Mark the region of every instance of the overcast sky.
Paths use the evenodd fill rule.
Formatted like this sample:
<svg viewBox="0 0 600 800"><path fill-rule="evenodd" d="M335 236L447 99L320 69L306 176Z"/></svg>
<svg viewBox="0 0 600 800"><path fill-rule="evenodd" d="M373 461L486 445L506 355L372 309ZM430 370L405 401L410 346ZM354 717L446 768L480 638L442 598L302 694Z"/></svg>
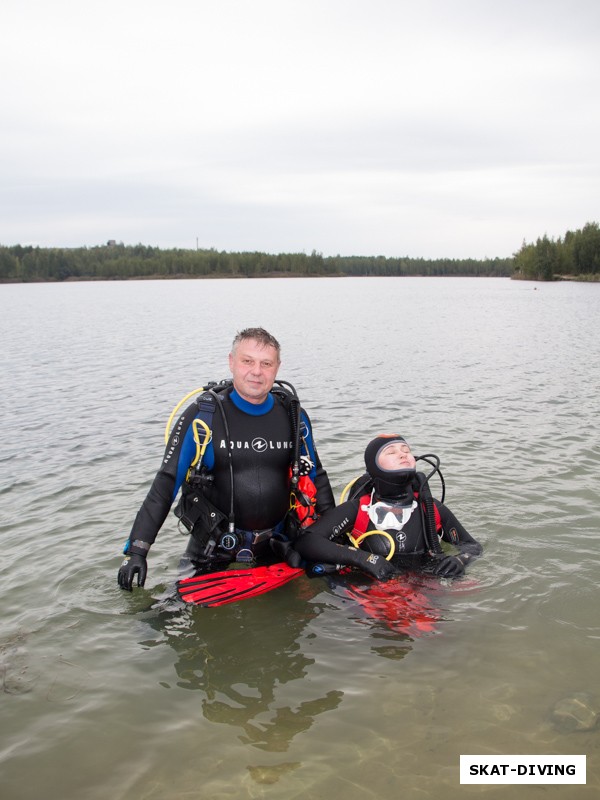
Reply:
<svg viewBox="0 0 600 800"><path fill-rule="evenodd" d="M460 258L506 257L546 232L552 239L600 218L600 1L594 0L58 0L1 0L0 15L0 245L93 246L113 239L129 244L224 250Z"/></svg>

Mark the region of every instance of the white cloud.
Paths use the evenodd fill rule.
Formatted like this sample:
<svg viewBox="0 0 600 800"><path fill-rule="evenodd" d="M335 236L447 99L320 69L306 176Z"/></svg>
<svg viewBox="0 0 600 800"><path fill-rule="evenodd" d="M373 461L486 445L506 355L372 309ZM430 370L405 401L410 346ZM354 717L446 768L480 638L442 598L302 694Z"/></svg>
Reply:
<svg viewBox="0 0 600 800"><path fill-rule="evenodd" d="M199 234L203 245L227 249L295 250L392 255L474 257L511 255L522 241L547 232L554 237L597 217L599 114L595 100L599 69L597 52L600 6L593 0L557 0L501 3L484 0L384 0L358 1L202 0L52 1L5 0L0 11L0 68L6 77L0 88L0 242L68 246L99 243L109 238L167 246L193 246Z"/></svg>

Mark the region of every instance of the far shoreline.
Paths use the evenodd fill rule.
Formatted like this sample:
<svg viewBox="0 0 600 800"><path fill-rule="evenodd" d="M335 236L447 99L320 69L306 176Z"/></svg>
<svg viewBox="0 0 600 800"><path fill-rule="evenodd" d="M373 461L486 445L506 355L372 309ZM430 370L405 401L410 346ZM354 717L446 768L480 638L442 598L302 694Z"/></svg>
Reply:
<svg viewBox="0 0 600 800"><path fill-rule="evenodd" d="M11 278L0 278L0 285L31 284L58 284L88 282L166 281L171 280L239 280L280 279L299 279L314 278L319 279L332 278L373 279L390 278L399 279L422 278L426 279L437 278L449 279L470 278L480 279L494 278L535 283L573 282L590 283L600 283L600 274L579 276L557 275L550 279L535 278L516 274L511 276L493 275L441 275L421 274L399 275L353 275L341 273L327 274L295 273L284 273L272 272L258 275L254 274L250 275L225 273L215 273L208 275L195 275L180 273L169 275L162 274L129 276L112 276L108 277L98 276L70 276L64 279L48 278L34 278L26 280Z"/></svg>

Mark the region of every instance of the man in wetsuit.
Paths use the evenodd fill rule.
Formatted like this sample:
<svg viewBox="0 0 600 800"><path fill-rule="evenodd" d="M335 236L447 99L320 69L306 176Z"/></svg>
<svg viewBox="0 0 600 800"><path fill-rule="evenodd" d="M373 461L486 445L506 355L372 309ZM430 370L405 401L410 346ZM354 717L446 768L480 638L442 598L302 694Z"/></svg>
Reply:
<svg viewBox="0 0 600 800"><path fill-rule="evenodd" d="M457 577L463 574L468 563L482 553L482 548L446 506L432 497L421 475L416 472L416 460L404 438L396 434L377 436L365 449L366 475L359 479L350 499L324 514L295 541L294 548L305 560L315 563L355 566L379 580L389 577L402 569L424 569L445 577ZM440 539L449 544L454 552L443 552L439 543Z"/></svg>
<svg viewBox="0 0 600 800"><path fill-rule="evenodd" d="M300 430L306 471L310 472L316 491L315 511L319 514L334 506L333 493L313 443L311 426L307 414L296 404L296 423L287 398L280 392L272 392L280 364L280 344L263 328L249 328L235 336L229 359L232 382L223 390L206 397L214 406L210 427L198 432L201 402L193 402L176 420L167 443L161 466L135 519L125 550L125 558L119 570L118 581L121 588L131 591L136 574L138 586L144 586L147 572L147 555L181 487L182 497L175 511L191 533L185 555L188 573L202 571L235 561L275 560L273 551L283 554L292 533L286 523L290 506L290 473L296 428ZM200 448L200 439L205 447L200 464L191 469Z"/></svg>

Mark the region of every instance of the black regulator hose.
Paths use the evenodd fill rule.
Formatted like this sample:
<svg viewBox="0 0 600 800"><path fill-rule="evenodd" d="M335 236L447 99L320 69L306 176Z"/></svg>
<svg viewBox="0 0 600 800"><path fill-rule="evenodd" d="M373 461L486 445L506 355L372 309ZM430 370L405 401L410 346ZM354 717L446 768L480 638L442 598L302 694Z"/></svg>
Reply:
<svg viewBox="0 0 600 800"><path fill-rule="evenodd" d="M422 502L420 505L423 528L427 545L432 556L441 556L443 552L437 532L435 522L434 500L429 485L429 481L432 476L437 473L440 479L442 486L442 495L441 502L443 502L445 497L445 482L440 469L440 460L435 454L425 454L425 455L417 457L417 461L421 460L426 462L433 468L429 474L417 473L417 477L419 488L419 496Z"/></svg>
<svg viewBox="0 0 600 800"><path fill-rule="evenodd" d="M296 391L293 385L286 381L278 380L275 382L292 396L287 397L291 410L290 417L292 432L293 451L292 464L291 489L295 489L298 484L300 473L300 453L301 405Z"/></svg>
<svg viewBox="0 0 600 800"><path fill-rule="evenodd" d="M222 403L222 397L212 388L208 391L213 397L220 414L223 424L226 438L227 446L228 463L230 482L230 506L228 522L228 529L229 533L233 534L235 530L234 503L234 478L232 454L231 442L228 424L225 412Z"/></svg>
<svg viewBox="0 0 600 800"><path fill-rule="evenodd" d="M428 478L421 473L417 473L417 478L419 486L419 494L421 515L426 543L432 556L441 556L443 552L437 532L435 522L434 500L428 485Z"/></svg>
<svg viewBox="0 0 600 800"><path fill-rule="evenodd" d="M433 475L437 473L441 482L442 492L440 502L444 503L446 489L443 475L440 469L440 458L434 454L424 454L426 455L417 456L415 461L423 460L433 467L432 471L426 476L425 480L428 482Z"/></svg>

